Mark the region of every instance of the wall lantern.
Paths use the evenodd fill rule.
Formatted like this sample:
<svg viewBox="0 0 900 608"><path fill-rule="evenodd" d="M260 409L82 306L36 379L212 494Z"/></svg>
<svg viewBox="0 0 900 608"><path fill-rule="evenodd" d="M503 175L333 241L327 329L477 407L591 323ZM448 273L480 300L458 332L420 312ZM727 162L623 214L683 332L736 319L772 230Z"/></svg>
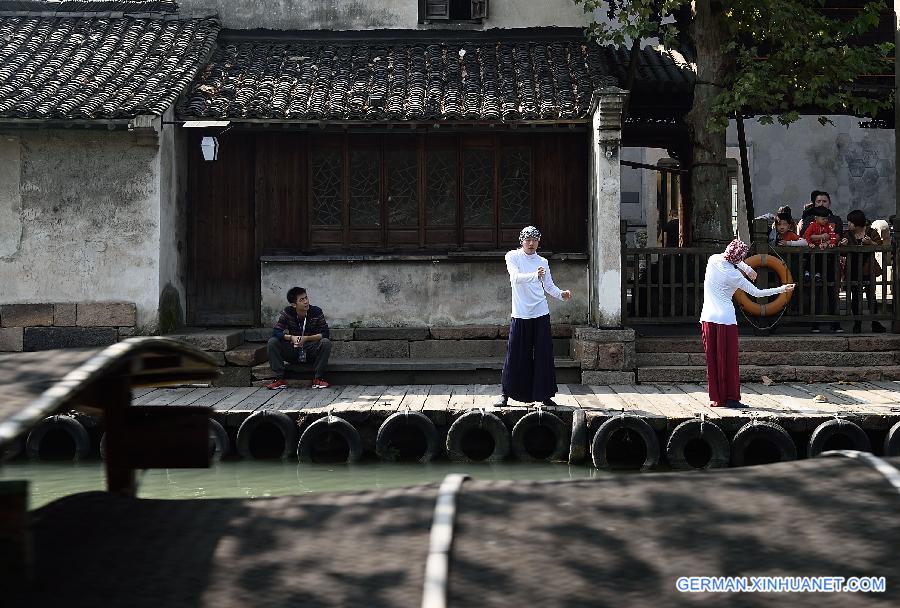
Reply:
<svg viewBox="0 0 900 608"><path fill-rule="evenodd" d="M219 145L218 138L209 136L207 136L202 138L201 145L202 154L205 161L215 161L218 157Z"/></svg>

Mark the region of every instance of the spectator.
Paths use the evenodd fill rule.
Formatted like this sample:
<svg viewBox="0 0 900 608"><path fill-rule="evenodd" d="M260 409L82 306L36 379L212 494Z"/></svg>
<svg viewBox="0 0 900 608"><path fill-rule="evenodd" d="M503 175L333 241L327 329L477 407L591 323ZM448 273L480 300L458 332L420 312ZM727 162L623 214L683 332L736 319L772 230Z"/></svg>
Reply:
<svg viewBox="0 0 900 608"><path fill-rule="evenodd" d="M767 213L754 218L757 220L765 220L773 223L769 229L767 238L769 246L777 246L779 239L778 226L779 216L786 215L788 222L786 231L793 233L796 239L784 239L787 240L794 240L798 239L802 241L796 234L796 222L793 220L791 208L787 205L783 205L774 213ZM803 241L802 245L806 245L805 241Z"/></svg>
<svg viewBox="0 0 900 608"><path fill-rule="evenodd" d="M331 349L330 331L322 309L310 304L307 291L300 287L292 287L287 293L287 299L291 306L285 307L273 329L272 336L268 341L268 354L270 366L276 378L266 386L269 390L275 390L288 387L285 378L285 361L292 363L313 363L315 368L312 388L326 388L331 385L324 377L327 367Z"/></svg>
<svg viewBox="0 0 900 608"><path fill-rule="evenodd" d="M827 299L829 315L837 315L838 293L837 275L836 268L838 260L824 255L810 256L812 270L815 274L816 287L815 314L819 315L822 311L822 302ZM807 227L804 232L803 237L811 248L818 248L824 250L834 248L838 242L838 237L831 219L831 214L828 208L821 206L814 206L811 216L815 218ZM833 321L831 325L832 332L839 333L843 332L839 322ZM813 323L811 329L814 334L820 332L818 323ZM804 279L810 279L810 270L804 273Z"/></svg>
<svg viewBox="0 0 900 608"><path fill-rule="evenodd" d="M798 234L803 234L807 225L811 222L814 215L813 210L817 207L824 207L829 210L829 222L834 224L834 230L840 238L843 234L843 223L840 217L834 214L831 210L831 202L830 195L824 191L813 190L811 194L812 203L805 207L797 230Z"/></svg>
<svg viewBox="0 0 900 608"><path fill-rule="evenodd" d="M663 236L663 247L673 248L675 247L679 247L679 218L677 208L669 210L669 220L664 227Z"/></svg>
<svg viewBox="0 0 900 608"><path fill-rule="evenodd" d="M775 217L773 225L774 238L770 238L770 243L779 246L807 246L807 241L800 237L793 229L795 225L791 216L789 207L782 207L788 211L779 212Z"/></svg>
<svg viewBox="0 0 900 608"><path fill-rule="evenodd" d="M873 252L848 253L847 258L848 297L853 315L859 315L860 300L864 291L867 300L869 312L874 315L877 311L877 303L874 285L876 277L881 274L881 269ZM883 243L882 238L878 231L870 227L866 227L867 222L864 212L860 210L854 210L847 215L847 230L844 238L839 242L843 246L868 246L879 245ZM873 320L871 326L873 333L883 333L887 330L879 321ZM861 333L861 321L857 319L854 323L852 331L856 333Z"/></svg>

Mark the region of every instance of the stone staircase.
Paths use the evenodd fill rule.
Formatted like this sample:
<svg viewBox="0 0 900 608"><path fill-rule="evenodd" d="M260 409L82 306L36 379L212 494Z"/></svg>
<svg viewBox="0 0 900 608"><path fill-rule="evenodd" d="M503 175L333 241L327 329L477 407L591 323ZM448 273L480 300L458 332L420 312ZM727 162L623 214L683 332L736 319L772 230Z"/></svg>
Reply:
<svg viewBox="0 0 900 608"><path fill-rule="evenodd" d="M742 382L760 382L764 375L777 382L791 381L804 382L882 380L900 380L900 335L880 334L809 335L740 337L740 368ZM706 381L705 357L699 336L685 337L640 337L636 338L637 378L638 383L693 383Z"/></svg>
<svg viewBox="0 0 900 608"><path fill-rule="evenodd" d="M332 349L328 379L335 384L389 385L414 384L499 384L507 342L508 326L479 326L386 328L331 328ZM271 334L271 328L234 329L212 328L195 328L166 336L192 344L214 357L221 367L222 375L216 384L220 386L260 386L268 383L273 376L267 361L266 343ZM553 329L557 379L559 383L581 383L581 364L570 357L571 326L555 325ZM288 370L288 384L294 386L308 386L312 373L311 366L290 366Z"/></svg>

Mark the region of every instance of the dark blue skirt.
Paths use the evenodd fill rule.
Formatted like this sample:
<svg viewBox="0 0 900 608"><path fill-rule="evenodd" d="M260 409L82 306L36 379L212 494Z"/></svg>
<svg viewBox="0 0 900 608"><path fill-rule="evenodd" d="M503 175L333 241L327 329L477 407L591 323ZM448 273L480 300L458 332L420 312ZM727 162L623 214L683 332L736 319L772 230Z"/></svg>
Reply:
<svg viewBox="0 0 900 608"><path fill-rule="evenodd" d="M528 402L542 401L553 397L557 391L550 321L549 314L533 319L511 318L509 337L502 375L502 386L503 394L517 401Z"/></svg>

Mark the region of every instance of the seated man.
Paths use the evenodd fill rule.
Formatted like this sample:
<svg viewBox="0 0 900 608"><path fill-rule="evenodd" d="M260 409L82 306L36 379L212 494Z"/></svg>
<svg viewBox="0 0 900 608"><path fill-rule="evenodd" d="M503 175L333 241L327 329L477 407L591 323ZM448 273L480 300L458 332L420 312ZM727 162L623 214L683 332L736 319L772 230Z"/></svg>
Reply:
<svg viewBox="0 0 900 608"><path fill-rule="evenodd" d="M273 390L284 388L288 385L284 380L285 363L314 363L315 369L312 388L326 388L331 385L324 379L331 348L330 333L322 308L310 305L306 289L299 287L292 287L287 294L287 300L291 305L284 309L273 329L272 336L268 341L268 354L270 366L276 377L266 388Z"/></svg>

